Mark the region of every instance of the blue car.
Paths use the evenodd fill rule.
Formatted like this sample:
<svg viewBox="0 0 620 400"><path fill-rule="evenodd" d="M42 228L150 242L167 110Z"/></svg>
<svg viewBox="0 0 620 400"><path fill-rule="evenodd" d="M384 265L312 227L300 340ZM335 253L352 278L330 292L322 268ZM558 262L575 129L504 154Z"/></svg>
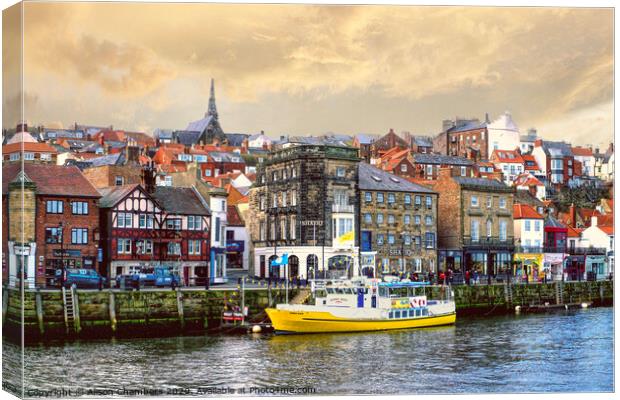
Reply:
<svg viewBox="0 0 620 400"><path fill-rule="evenodd" d="M166 267L147 268L142 269L139 273L117 276L117 286L128 289L144 287L169 287L174 288L180 286L180 277L172 272L170 268Z"/></svg>
<svg viewBox="0 0 620 400"><path fill-rule="evenodd" d="M63 285L68 288L75 284L77 288L100 288L104 287L106 283L106 279L99 274L95 269L82 269L66 268L66 279ZM55 273L57 282L62 283L62 269L58 269Z"/></svg>

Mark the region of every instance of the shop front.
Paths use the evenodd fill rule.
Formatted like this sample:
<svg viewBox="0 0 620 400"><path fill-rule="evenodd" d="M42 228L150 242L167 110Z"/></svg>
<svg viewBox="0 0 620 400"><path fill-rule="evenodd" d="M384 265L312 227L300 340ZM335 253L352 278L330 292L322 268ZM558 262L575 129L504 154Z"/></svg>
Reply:
<svg viewBox="0 0 620 400"><path fill-rule="evenodd" d="M571 255L566 258L565 269L566 279L576 281L585 279L585 263L586 255Z"/></svg>
<svg viewBox="0 0 620 400"><path fill-rule="evenodd" d="M543 273L547 274L548 278L554 281L560 281L564 279L568 279L568 275L564 270L564 265L566 257L565 253L545 253L543 260Z"/></svg>
<svg viewBox="0 0 620 400"><path fill-rule="evenodd" d="M59 284L56 277L56 271L63 268L70 269L76 268L83 269L96 269L96 257L92 256L83 256L81 250L69 249L62 250L58 249L54 249L51 256L46 257L44 260L40 260L44 267L44 271L46 286L55 286Z"/></svg>
<svg viewBox="0 0 620 400"><path fill-rule="evenodd" d="M585 261L585 266L586 276L588 280L606 279L609 274L607 267L607 259L605 255L587 255Z"/></svg>
<svg viewBox="0 0 620 400"><path fill-rule="evenodd" d="M227 268L232 268L243 269L243 256L245 248L245 244L244 241L234 240L227 240L226 245Z"/></svg>
<svg viewBox="0 0 620 400"><path fill-rule="evenodd" d="M462 251L458 250L438 250L438 270L444 272L450 270L454 271L456 273L464 273L463 256Z"/></svg>
<svg viewBox="0 0 620 400"><path fill-rule="evenodd" d="M544 280L543 263L543 253L515 253L514 255L513 270L515 278L520 282L538 282Z"/></svg>
<svg viewBox="0 0 620 400"><path fill-rule="evenodd" d="M360 258L361 270L361 275L372 278L376 276L376 256L377 252L373 251L363 251Z"/></svg>

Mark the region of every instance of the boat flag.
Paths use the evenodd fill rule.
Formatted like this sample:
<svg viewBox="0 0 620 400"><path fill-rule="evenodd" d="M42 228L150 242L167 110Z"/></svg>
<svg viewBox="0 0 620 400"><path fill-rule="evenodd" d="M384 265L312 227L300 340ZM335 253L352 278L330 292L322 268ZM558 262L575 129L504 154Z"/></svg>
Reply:
<svg viewBox="0 0 620 400"><path fill-rule="evenodd" d="M288 254L286 253L281 256L277 258L271 262L271 266L280 266L288 264Z"/></svg>

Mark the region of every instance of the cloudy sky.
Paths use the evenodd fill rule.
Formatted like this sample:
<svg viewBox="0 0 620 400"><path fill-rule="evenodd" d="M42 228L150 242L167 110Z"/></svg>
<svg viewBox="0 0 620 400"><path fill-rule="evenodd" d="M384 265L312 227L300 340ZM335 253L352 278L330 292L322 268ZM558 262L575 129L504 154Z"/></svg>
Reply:
<svg viewBox="0 0 620 400"><path fill-rule="evenodd" d="M74 122L150 132L155 128L184 129L189 121L201 118L207 107L210 78L215 78L218 110L224 131L253 133L263 129L268 135L339 133L385 133L390 129L433 135L440 130L442 119L458 116L483 118L488 111L492 119L508 109L522 132L533 126L546 138L571 140L576 143L607 143L613 136L613 11L609 9L374 6L343 6L99 3L24 4L23 88L26 119L32 124L67 126ZM19 102L19 39L19 29L9 11L3 12L4 127L14 126L18 116L12 111Z"/></svg>

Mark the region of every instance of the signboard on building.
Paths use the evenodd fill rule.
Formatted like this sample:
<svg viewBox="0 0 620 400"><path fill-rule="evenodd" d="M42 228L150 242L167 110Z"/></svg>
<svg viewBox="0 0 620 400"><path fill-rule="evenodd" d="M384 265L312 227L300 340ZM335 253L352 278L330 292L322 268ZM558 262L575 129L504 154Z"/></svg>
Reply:
<svg viewBox="0 0 620 400"><path fill-rule="evenodd" d="M230 240L226 242L226 251L229 252L243 252L244 250L244 241Z"/></svg>

